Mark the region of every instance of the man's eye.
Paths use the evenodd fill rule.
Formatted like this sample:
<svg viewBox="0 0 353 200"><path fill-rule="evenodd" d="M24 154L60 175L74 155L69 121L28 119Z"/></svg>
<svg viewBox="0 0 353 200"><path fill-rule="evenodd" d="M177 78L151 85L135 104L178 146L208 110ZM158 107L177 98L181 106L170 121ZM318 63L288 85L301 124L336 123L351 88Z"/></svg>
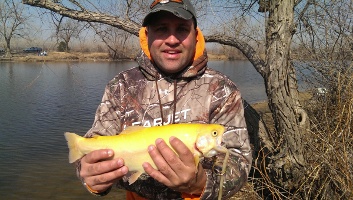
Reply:
<svg viewBox="0 0 353 200"><path fill-rule="evenodd" d="M187 28L181 27L177 29L179 30L177 31L184 32L189 32L189 29Z"/></svg>
<svg viewBox="0 0 353 200"><path fill-rule="evenodd" d="M164 32L168 29L165 27L158 27L154 30L157 32Z"/></svg>

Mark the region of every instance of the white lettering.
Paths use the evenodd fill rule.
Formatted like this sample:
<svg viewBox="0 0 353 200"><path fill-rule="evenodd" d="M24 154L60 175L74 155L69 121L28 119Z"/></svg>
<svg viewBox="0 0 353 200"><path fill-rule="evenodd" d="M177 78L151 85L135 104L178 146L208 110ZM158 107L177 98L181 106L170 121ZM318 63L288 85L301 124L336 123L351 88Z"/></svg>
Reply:
<svg viewBox="0 0 353 200"><path fill-rule="evenodd" d="M171 124L170 123L172 122L173 114L169 114L167 117L168 121L164 122L164 124L162 124L162 118L157 118L153 119L153 121L148 120L141 122L134 122L133 121L132 126L141 126L142 123L144 127L158 126ZM190 109L186 109L179 112L176 112L174 118L174 122L176 122L176 123L181 121L181 119L187 119L188 113L192 110Z"/></svg>
<svg viewBox="0 0 353 200"><path fill-rule="evenodd" d="M174 122L176 122L176 123L180 121L179 114L180 116L180 112L176 112L174 118Z"/></svg>
<svg viewBox="0 0 353 200"><path fill-rule="evenodd" d="M154 124L153 122L154 126L161 126L162 124L162 119L161 118L158 118L154 119Z"/></svg>
<svg viewBox="0 0 353 200"><path fill-rule="evenodd" d="M133 121L132 126L138 126L142 123L140 122L134 122Z"/></svg>
<svg viewBox="0 0 353 200"><path fill-rule="evenodd" d="M191 111L191 109L188 109L180 111L180 113L184 113L184 115L183 119L187 119L187 112Z"/></svg>
<svg viewBox="0 0 353 200"><path fill-rule="evenodd" d="M171 115L169 113L168 117L168 121L166 123L165 121L163 125L167 125L171 123Z"/></svg>
<svg viewBox="0 0 353 200"><path fill-rule="evenodd" d="M146 120L148 121L145 121L143 126L146 127L151 127L151 125L150 121Z"/></svg>

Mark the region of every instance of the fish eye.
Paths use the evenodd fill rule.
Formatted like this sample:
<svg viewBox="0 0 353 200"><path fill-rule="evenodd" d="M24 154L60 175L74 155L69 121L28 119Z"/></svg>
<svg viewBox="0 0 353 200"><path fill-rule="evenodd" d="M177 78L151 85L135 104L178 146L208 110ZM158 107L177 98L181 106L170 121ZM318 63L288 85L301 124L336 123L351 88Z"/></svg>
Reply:
<svg viewBox="0 0 353 200"><path fill-rule="evenodd" d="M212 134L212 136L216 137L218 134L218 132L217 131L213 131Z"/></svg>

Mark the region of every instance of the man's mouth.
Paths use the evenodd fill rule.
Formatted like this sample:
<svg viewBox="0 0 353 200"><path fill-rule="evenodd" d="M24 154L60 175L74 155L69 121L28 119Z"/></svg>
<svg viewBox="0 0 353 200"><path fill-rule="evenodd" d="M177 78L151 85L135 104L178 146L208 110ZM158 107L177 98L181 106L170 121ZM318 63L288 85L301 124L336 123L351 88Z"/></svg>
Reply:
<svg viewBox="0 0 353 200"><path fill-rule="evenodd" d="M180 50L170 49L166 49L162 51L165 53L170 54L178 54L182 52Z"/></svg>
<svg viewBox="0 0 353 200"><path fill-rule="evenodd" d="M179 52L175 51L165 51L165 53L171 54L175 54Z"/></svg>

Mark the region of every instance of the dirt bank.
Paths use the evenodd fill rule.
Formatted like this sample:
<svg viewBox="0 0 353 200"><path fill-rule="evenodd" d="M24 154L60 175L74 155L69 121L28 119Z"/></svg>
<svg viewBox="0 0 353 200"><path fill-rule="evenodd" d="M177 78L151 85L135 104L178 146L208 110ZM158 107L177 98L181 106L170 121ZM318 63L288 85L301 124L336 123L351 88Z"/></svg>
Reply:
<svg viewBox="0 0 353 200"><path fill-rule="evenodd" d="M98 53L100 52L91 53L71 52L73 53L59 52L48 52L47 56L40 56L36 53L21 53L13 54L11 58L6 58L3 54L0 58L0 61L4 61L23 62L45 62L43 61L50 62L72 61L112 61L108 53Z"/></svg>

